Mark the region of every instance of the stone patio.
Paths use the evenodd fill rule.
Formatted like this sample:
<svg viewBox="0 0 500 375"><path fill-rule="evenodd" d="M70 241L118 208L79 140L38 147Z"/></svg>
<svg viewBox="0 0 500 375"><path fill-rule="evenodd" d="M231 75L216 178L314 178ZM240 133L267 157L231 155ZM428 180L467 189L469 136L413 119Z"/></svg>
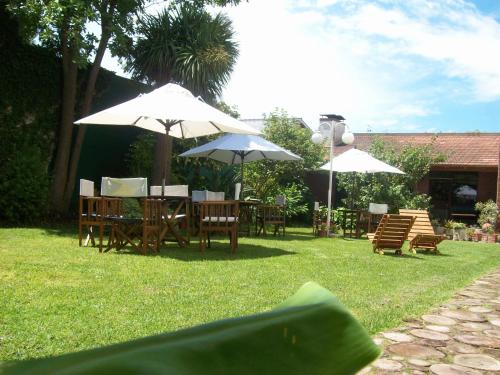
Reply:
<svg viewBox="0 0 500 375"><path fill-rule="evenodd" d="M398 373L413 374L459 375L500 374L500 268L488 275L476 281L472 285L457 293L452 300L417 320L407 321L406 326L376 335L373 340L383 349L382 357L357 374L393 374Z"/></svg>

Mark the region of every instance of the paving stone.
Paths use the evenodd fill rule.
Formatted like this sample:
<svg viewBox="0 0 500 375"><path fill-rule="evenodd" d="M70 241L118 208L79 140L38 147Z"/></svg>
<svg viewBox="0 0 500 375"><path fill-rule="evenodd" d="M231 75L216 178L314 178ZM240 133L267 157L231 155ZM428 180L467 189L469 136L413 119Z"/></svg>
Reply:
<svg viewBox="0 0 500 375"><path fill-rule="evenodd" d="M481 306L473 306L469 308L469 311L476 313L489 313L493 311L489 308L488 308Z"/></svg>
<svg viewBox="0 0 500 375"><path fill-rule="evenodd" d="M453 341L447 345L447 349L451 352L455 353L470 354L477 353L480 351L477 347L469 345L464 343Z"/></svg>
<svg viewBox="0 0 500 375"><path fill-rule="evenodd" d="M392 356L391 359L397 361L402 361L406 358L399 356Z"/></svg>
<svg viewBox="0 0 500 375"><path fill-rule="evenodd" d="M401 363L393 360L385 359L377 359L373 364L374 367L382 370L395 371L399 370L404 367Z"/></svg>
<svg viewBox="0 0 500 375"><path fill-rule="evenodd" d="M459 365L481 370L494 371L500 371L500 362L494 358L487 355L481 354L459 354L454 357L454 363Z"/></svg>
<svg viewBox="0 0 500 375"><path fill-rule="evenodd" d="M423 320L432 324L449 326L454 325L457 323L455 320L448 317L443 316L439 315L423 315L422 318Z"/></svg>
<svg viewBox="0 0 500 375"><path fill-rule="evenodd" d="M495 348L500 348L500 339L499 339L492 337L485 336L465 335L459 335L455 336L456 341L457 340L464 343L477 346L481 346Z"/></svg>
<svg viewBox="0 0 500 375"><path fill-rule="evenodd" d="M399 343L391 345L387 348L391 353L402 356L407 357L419 358L423 359L434 358L441 358L445 356L443 353L431 347L412 343Z"/></svg>
<svg viewBox="0 0 500 375"><path fill-rule="evenodd" d="M431 373L438 375L481 375L481 372L465 367L457 365L441 364L435 364L430 367Z"/></svg>
<svg viewBox="0 0 500 375"><path fill-rule="evenodd" d="M427 361L420 359L414 358L410 358L407 362L415 366L422 367L427 367L431 366L431 363Z"/></svg>
<svg viewBox="0 0 500 375"><path fill-rule="evenodd" d="M372 369L371 366L368 366L359 371L356 375L364 375L368 374L371 370Z"/></svg>
<svg viewBox="0 0 500 375"><path fill-rule="evenodd" d="M414 340L410 335L404 333L396 332L385 332L387 333L382 333L383 336L388 339L393 341L400 342L410 342Z"/></svg>
<svg viewBox="0 0 500 375"><path fill-rule="evenodd" d="M484 332L487 336L494 337L500 339L500 330L485 330Z"/></svg>
<svg viewBox="0 0 500 375"><path fill-rule="evenodd" d="M492 328L492 326L486 323L467 322L461 324L465 329L467 331L481 331Z"/></svg>
<svg viewBox="0 0 500 375"><path fill-rule="evenodd" d="M415 370L410 374L415 375L425 375L425 372L419 370Z"/></svg>
<svg viewBox="0 0 500 375"><path fill-rule="evenodd" d="M500 319L492 319L491 318L490 323L496 326L500 327Z"/></svg>
<svg viewBox="0 0 500 375"><path fill-rule="evenodd" d="M450 340L450 337L446 334L424 329L415 329L408 332L411 332L409 333L417 337L431 340L444 341Z"/></svg>
<svg viewBox="0 0 500 375"><path fill-rule="evenodd" d="M448 310L446 311L441 312L441 315L451 318L452 318L464 321L479 322L483 322L487 320L478 314L463 310Z"/></svg>
<svg viewBox="0 0 500 375"><path fill-rule="evenodd" d="M385 341L381 338L375 338L373 339L374 343L378 346L381 346L384 342Z"/></svg>
<svg viewBox="0 0 500 375"><path fill-rule="evenodd" d="M450 328L446 326L434 325L428 325L423 328L430 330L443 333L447 333L450 332Z"/></svg>

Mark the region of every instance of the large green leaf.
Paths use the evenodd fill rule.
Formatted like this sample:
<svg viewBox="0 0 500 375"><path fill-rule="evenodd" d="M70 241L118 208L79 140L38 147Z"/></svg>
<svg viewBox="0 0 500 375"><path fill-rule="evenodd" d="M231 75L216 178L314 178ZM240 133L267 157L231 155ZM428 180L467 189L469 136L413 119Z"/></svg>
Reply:
<svg viewBox="0 0 500 375"><path fill-rule="evenodd" d="M300 288L298 292L272 311L255 315L219 321L167 334L153 336L116 345L51 358L21 362L4 363L0 373L9 374L40 374L44 373L59 374L139 373L150 374L340 374L354 374L377 357L380 352L365 330L333 294L315 283L309 282Z"/></svg>

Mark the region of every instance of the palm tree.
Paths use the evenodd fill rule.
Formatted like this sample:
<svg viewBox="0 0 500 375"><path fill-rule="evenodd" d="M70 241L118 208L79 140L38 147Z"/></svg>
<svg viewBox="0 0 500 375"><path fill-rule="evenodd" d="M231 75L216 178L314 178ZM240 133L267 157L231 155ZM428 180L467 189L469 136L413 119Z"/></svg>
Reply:
<svg viewBox="0 0 500 375"><path fill-rule="evenodd" d="M230 19L221 13L213 16L202 7L187 2L180 5L167 8L156 15L146 15L140 22L138 29L138 37L126 62L125 69L132 74L133 78L144 81L157 87L170 82L177 83L190 90L195 95L201 95L207 102L214 102L221 93L222 89L228 81L238 55L238 44L233 40L234 33ZM170 177L172 146L172 137L159 135L155 147L155 166L153 174L153 183L157 184L161 183L161 173L166 163L167 181Z"/></svg>

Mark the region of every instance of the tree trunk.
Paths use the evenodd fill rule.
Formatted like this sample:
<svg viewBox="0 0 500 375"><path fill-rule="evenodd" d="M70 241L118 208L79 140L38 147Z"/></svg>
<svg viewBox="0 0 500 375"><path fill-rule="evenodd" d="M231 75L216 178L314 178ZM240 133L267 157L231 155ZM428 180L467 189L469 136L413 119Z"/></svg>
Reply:
<svg viewBox="0 0 500 375"><path fill-rule="evenodd" d="M75 109L77 80L78 68L74 61L75 49L72 45L68 46L67 33L63 30L61 33L63 77L63 85L61 101L61 116L58 135L57 147L51 191L51 204L52 208L56 213L60 214L64 213L64 195L67 176L72 137L73 122Z"/></svg>
<svg viewBox="0 0 500 375"><path fill-rule="evenodd" d="M95 87L102 60L111 34L108 27L105 24L102 29L101 39L88 77L80 115L84 117L90 114ZM75 143L71 155L68 177L65 185L63 209L65 213L68 211L76 182L76 177L84 138L86 131L86 125L79 125Z"/></svg>
<svg viewBox="0 0 500 375"><path fill-rule="evenodd" d="M152 181L152 185L162 185L162 179L165 178L165 183L166 185L170 184L171 178L172 146L173 148L173 137L165 134L158 134L155 147L154 163Z"/></svg>

